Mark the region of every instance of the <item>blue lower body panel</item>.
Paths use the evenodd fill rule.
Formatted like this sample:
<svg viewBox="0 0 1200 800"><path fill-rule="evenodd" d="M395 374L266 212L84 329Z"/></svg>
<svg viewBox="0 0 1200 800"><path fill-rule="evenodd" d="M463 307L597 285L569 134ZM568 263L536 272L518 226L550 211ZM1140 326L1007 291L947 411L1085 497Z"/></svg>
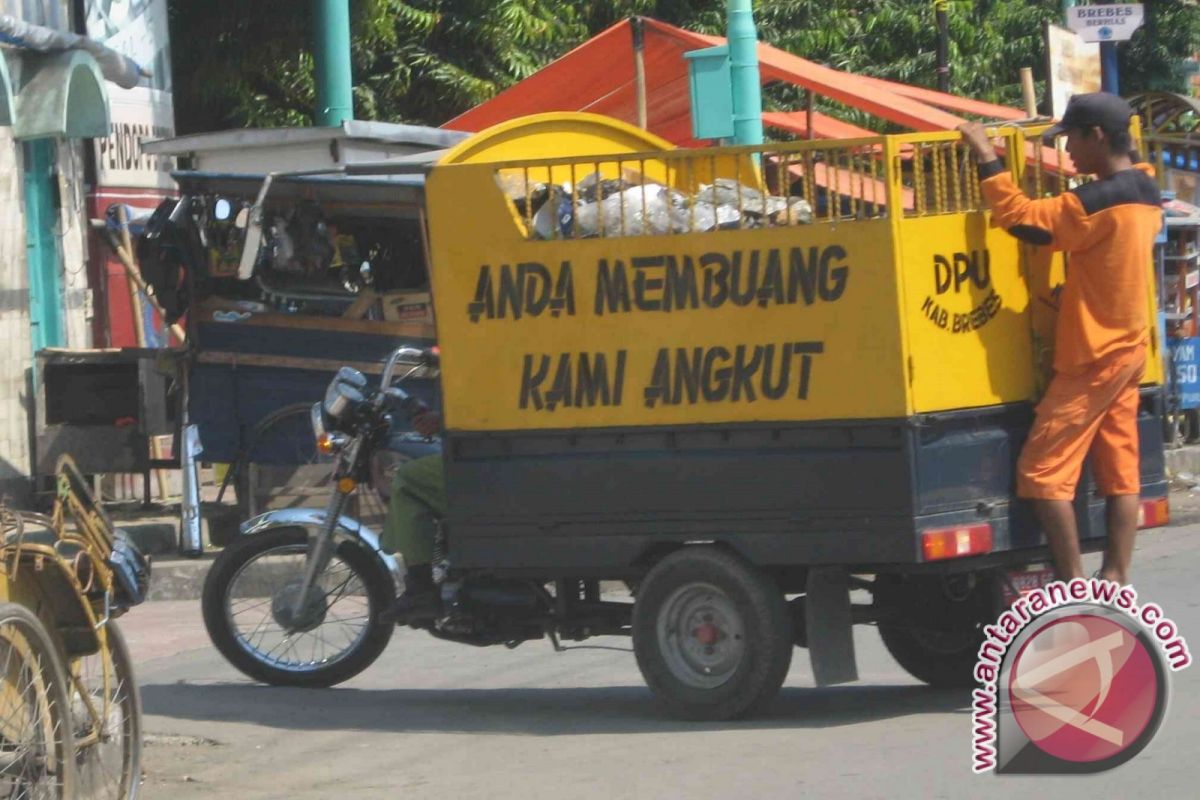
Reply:
<svg viewBox="0 0 1200 800"><path fill-rule="evenodd" d="M487 434L448 433L447 460L451 558L456 566L614 574L636 573L639 561L656 548L696 540L721 540L760 565L917 565L922 561L920 532L930 528L987 521L993 528L993 558L1017 562L1045 545L1027 504L1014 499L1015 463L1034 416L1027 403L890 420L585 431L539 431ZM1166 495L1161 419L1161 391L1144 392L1140 420L1143 495L1153 497ZM1086 549L1096 549L1104 538L1104 499L1096 497L1087 466L1077 492L1080 532Z"/></svg>

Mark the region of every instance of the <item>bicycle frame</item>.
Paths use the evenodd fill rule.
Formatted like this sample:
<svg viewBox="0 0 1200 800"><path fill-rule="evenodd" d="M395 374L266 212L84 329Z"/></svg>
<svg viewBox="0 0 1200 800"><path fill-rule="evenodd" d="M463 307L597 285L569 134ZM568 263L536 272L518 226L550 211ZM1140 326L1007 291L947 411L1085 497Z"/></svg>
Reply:
<svg viewBox="0 0 1200 800"><path fill-rule="evenodd" d="M114 573L107 561L115 541L113 523L95 501L73 460L65 455L59 459L56 469L56 496L51 516L0 509L0 530L4 534L0 552L0 598L16 602L36 611L45 624L64 663L109 649L107 624L124 610L113 606ZM99 743L104 729L104 710L97 709L77 669L66 669L67 674L87 714L86 726L77 723L75 741L78 749ZM54 538L48 543L44 534L33 541L27 538L26 526L31 523L48 530ZM106 664L103 677L104 696L110 698L114 676Z"/></svg>

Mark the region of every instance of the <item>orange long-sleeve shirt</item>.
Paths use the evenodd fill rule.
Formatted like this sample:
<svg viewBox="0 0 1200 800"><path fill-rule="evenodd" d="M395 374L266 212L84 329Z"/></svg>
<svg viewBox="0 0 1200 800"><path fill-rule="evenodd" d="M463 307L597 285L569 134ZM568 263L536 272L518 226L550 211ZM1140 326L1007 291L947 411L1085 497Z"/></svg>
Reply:
<svg viewBox="0 0 1200 800"><path fill-rule="evenodd" d="M1162 223L1161 197L1151 167L1143 163L1051 198L1032 200L1024 194L998 160L980 166L984 197L993 214L993 223L1026 241L1069 253L1070 259L1057 322L1054 367L1059 372L1080 372L1091 363L1118 350L1144 345L1148 337L1148 306L1149 272L1153 243Z"/></svg>

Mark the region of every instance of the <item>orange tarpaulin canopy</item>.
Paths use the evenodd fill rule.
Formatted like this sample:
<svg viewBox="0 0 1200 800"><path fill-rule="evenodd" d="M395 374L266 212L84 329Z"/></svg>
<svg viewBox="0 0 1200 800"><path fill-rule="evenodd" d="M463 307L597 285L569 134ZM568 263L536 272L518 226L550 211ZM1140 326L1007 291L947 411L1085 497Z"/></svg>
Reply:
<svg viewBox="0 0 1200 800"><path fill-rule="evenodd" d="M443 127L475 132L522 115L553 111L586 111L603 114L636 124L637 114L632 24L625 19L504 92L446 123ZM1020 110L917 87L831 69L761 42L758 49L763 82L784 81L916 131L952 130L964 121L957 112L999 121L1017 120L1026 115ZM689 80L684 52L725 43L723 38L692 32L650 19L644 19L644 56L646 80L647 129L680 146L696 145L691 128ZM859 138L873 133L828 116L814 113L812 138ZM764 113L764 124L808 136L805 112Z"/></svg>
<svg viewBox="0 0 1200 800"><path fill-rule="evenodd" d="M876 133L821 113L814 111L812 115L813 139L842 139L875 137ZM788 131L803 136L808 136L807 112L763 112L764 125Z"/></svg>

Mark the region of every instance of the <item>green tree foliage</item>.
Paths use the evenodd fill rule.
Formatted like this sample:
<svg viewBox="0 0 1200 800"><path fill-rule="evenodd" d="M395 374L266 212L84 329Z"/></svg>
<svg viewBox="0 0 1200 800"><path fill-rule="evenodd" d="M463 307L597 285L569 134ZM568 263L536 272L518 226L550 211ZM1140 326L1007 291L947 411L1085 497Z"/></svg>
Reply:
<svg viewBox="0 0 1200 800"><path fill-rule="evenodd" d="M1183 56L1200 52L1200 4L1195 0L1140 0L1145 4L1146 21L1129 42L1118 49L1119 61L1120 91L1126 95L1139 91L1151 90L1183 92L1187 79Z"/></svg>
<svg viewBox="0 0 1200 800"><path fill-rule="evenodd" d="M638 13L698 31L721 34L725 24L724 0L351 0L356 117L370 119L437 124L491 97L620 19ZM306 0L170 0L179 128L185 132L243 125L262 126L310 124L315 95L309 37L311 3ZM762 40L830 67L931 87L935 85L936 32L932 0L761 0L754 5ZM1043 24L1061 19L1061 0L951 0L949 4L951 90L958 94L1011 105L1020 104L1019 69L1032 66L1040 88L1045 72ZM1146 0L1152 21L1121 47L1123 94L1145 89L1183 89L1182 57L1200 49L1200 12L1194 0ZM793 109L800 106L799 91L774 86L766 95L771 106ZM871 124L871 119L822 100L822 108L857 124Z"/></svg>

